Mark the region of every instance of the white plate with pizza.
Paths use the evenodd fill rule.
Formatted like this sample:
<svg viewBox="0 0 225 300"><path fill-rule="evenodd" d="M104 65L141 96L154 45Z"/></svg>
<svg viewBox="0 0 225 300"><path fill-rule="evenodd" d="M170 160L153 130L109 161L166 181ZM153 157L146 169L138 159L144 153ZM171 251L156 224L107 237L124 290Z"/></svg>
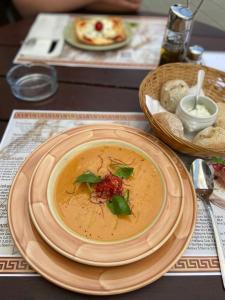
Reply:
<svg viewBox="0 0 225 300"><path fill-rule="evenodd" d="M97 51L101 51L112 50L120 48L126 46L130 42L132 35L130 27L128 23L124 21L122 17L104 16L93 16L91 17L80 17L76 18L67 25L64 31L64 38L66 42L73 46L84 50Z"/></svg>

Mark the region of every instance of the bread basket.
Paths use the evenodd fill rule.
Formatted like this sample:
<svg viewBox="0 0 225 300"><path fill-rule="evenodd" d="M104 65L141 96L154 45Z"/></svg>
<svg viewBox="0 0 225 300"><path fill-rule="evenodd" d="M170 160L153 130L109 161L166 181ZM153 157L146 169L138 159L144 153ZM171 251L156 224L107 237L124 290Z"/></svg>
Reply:
<svg viewBox="0 0 225 300"><path fill-rule="evenodd" d="M140 106L149 121L151 126L159 138L169 145L172 148L180 152L194 156L206 157L213 156L225 156L225 149L219 150L211 148L206 148L195 144L188 140L186 140L174 135L160 124L149 111L146 104L146 95L148 95L154 99L160 99L160 93L162 85L169 80L178 79L182 79L190 86L194 86L197 81L197 73L202 68L205 72L205 77L203 89L206 96L210 97L216 102L225 102L225 73L221 71L211 68L199 65L183 63L173 63L171 64L167 64L159 67L155 70L147 74L140 86L139 93Z"/></svg>

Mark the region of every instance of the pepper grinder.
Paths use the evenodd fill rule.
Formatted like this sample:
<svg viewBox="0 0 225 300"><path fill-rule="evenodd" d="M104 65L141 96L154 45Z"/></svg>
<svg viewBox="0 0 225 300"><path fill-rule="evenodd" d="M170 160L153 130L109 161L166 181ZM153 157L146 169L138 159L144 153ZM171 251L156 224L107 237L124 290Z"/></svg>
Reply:
<svg viewBox="0 0 225 300"><path fill-rule="evenodd" d="M190 37L191 28L193 19L193 14L191 10L187 7L182 6L181 4L175 4L170 7L167 25L166 31L164 37L163 43L161 49L161 55L159 65L162 65L167 63L178 62L183 61L185 56L186 51Z"/></svg>

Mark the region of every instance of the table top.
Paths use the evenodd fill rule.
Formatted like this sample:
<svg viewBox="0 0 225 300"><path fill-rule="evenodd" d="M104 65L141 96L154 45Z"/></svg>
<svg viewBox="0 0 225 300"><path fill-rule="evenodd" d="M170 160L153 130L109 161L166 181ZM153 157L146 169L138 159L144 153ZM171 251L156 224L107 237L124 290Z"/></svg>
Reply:
<svg viewBox="0 0 225 300"><path fill-rule="evenodd" d="M0 89L1 97L0 122L0 137L2 136L13 109L52 110L108 111L135 112L140 111L138 96L138 90L140 83L144 77L149 71L145 70L127 70L92 68L81 68L57 67L59 82L59 88L56 94L44 101L32 103L17 100L11 93L5 77L8 70L12 65L13 60L33 21L34 20L22 20L21 22L0 27ZM127 294L107 297L118 299L148 299L152 298L155 300L166 299L224 299L224 293L220 276L164 276L156 282L141 289ZM0 288L2 299L90 299L98 298L97 297L78 294L60 288L50 283L41 277L8 277L0 276ZM199 23L195 24L191 44L197 43L203 46L207 50L217 50L225 51L225 45L224 32L215 29Z"/></svg>

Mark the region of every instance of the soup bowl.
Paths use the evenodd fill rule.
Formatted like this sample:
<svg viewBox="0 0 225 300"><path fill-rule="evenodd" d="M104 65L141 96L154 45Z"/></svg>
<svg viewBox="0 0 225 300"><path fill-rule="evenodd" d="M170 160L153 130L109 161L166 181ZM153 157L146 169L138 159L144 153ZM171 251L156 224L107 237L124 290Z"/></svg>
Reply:
<svg viewBox="0 0 225 300"><path fill-rule="evenodd" d="M165 243L174 231L179 223L183 207L183 188L180 176L174 162L146 135L128 127L118 127L114 125L108 125L107 128L100 126L94 127L97 129L79 132L65 139L50 150L42 159L38 165L31 181L29 196L29 209L32 220L37 229L46 242L63 255L78 262L100 266L113 266L127 264L138 260L154 252ZM115 194L103 189L108 183L109 178L116 182L116 190Z"/></svg>
<svg viewBox="0 0 225 300"><path fill-rule="evenodd" d="M144 152L139 148L131 144L120 141L112 140L99 141L89 142L74 148L65 154L57 163L50 176L47 189L48 206L59 225L71 234L85 242L106 244L119 243L133 239L142 234L155 224L160 216L166 204L166 193L167 195L165 180L161 173L161 171L152 159ZM102 177L100 183L75 182L79 176L89 176L95 173L98 182L98 176ZM113 173L117 174L119 169L119 172L133 171L131 175L126 178L120 176L113 175ZM110 210L110 203L119 211L116 212ZM125 205L125 208L120 208L121 205ZM148 177L144 176L147 171ZM113 197L118 200L112 201ZM121 168L120 165L127 166ZM87 177L86 180L93 179ZM89 172L90 168L93 172Z"/></svg>

